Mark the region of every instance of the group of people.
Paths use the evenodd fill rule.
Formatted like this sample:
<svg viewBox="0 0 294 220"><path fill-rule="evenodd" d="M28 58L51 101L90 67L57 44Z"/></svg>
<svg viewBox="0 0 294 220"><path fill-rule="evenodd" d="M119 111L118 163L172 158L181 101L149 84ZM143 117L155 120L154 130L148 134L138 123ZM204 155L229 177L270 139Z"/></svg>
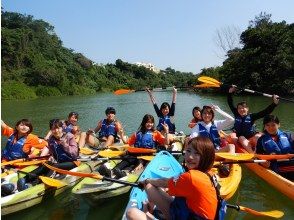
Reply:
<svg viewBox="0 0 294 220"><path fill-rule="evenodd" d="M220 151L234 153L236 143L251 153L278 154L294 153L294 135L279 130L280 123L277 117L270 114L278 104L278 96L274 95L272 104L262 111L255 113L249 113L249 108L245 102L241 102L234 106L232 96L236 88L232 86L228 92L228 104L234 117L223 111L217 106L213 105L193 108L192 112L193 118L188 125L192 132L185 140L185 160L184 165L187 171L180 176L169 179L148 179L143 182L150 203L154 203L162 212L167 219L175 219L174 207L180 207L180 212L185 213L198 219L214 219L217 213L218 201L216 190L211 182L209 171L215 158L215 153ZM177 91L174 87L171 105L164 101L159 109L151 90L146 89L153 105L159 121L155 128L154 117L148 113L144 116L138 130L128 138L125 135L122 124L115 118L116 112L113 107L108 107L105 112L106 118L99 121L96 127L85 132L81 132L77 124L78 114L74 112L69 113L67 121L56 119L50 121L50 130L44 140L31 133L33 129L31 123L26 119L20 120L13 130L2 121L2 134L9 137L1 157L2 161L34 156L50 154L53 165L65 169L71 169L77 165L75 161L78 156L80 148L87 144L93 147L101 147L106 148L119 141L136 147L151 148L162 147L166 149L176 138L176 127L174 121ZM132 207L127 213L128 219L152 219L152 210L146 209L145 213ZM127 157L117 167L119 171L131 165L139 167L142 161L129 161ZM27 176L18 181L18 191L27 188L26 182L30 181L31 176ZM263 123L264 127L263 133L257 132L254 125L255 121L264 117ZM233 127L233 131L228 138L222 138L219 131ZM42 166L32 172L38 175L49 170ZM274 162L270 167L279 173L279 164ZM226 119L220 120L214 120L215 111ZM115 176L121 177L121 172L114 172ZM185 200L178 200L179 196ZM293 177L293 173L287 177ZM162 188L168 188L167 192ZM98 133L98 137L94 134Z"/></svg>

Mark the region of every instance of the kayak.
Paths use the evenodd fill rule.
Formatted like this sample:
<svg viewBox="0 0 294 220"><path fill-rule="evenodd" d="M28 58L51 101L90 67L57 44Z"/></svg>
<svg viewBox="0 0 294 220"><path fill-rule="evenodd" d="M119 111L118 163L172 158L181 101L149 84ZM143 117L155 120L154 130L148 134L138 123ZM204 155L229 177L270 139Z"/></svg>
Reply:
<svg viewBox="0 0 294 220"><path fill-rule="evenodd" d="M269 169L264 167L261 165L257 163L245 163L246 167L248 168L264 180L269 184L288 197L293 200L294 200L294 182L291 181L285 178L273 171ZM242 153L247 153L247 151L239 145L235 145L237 146L236 151Z"/></svg>
<svg viewBox="0 0 294 220"><path fill-rule="evenodd" d="M6 215L12 213L31 207L40 203L44 200L50 197L56 196L61 193L75 184L79 181L81 177L79 177L68 175L60 176L59 180L65 183L65 186L57 187L53 187L47 186L43 183L38 184L27 189L19 192L16 189L15 193L1 198L1 215ZM77 167L71 170L75 172L84 172L91 173L94 169L100 165L100 161L90 161L92 162L82 163ZM25 175L17 173L13 173L5 177L3 183L11 183L16 184L19 177L18 176L22 177ZM30 166L23 169L23 171L30 172L38 166Z"/></svg>
<svg viewBox="0 0 294 220"><path fill-rule="evenodd" d="M72 189L72 193L83 198L88 204L92 205L96 204L101 200L117 196L128 192L131 188L131 186L127 186L122 184L99 180L92 178L87 177L81 181ZM133 173L127 172L127 176L120 178L119 180L127 181L133 183L137 181L140 175L143 171L143 168ZM149 154L156 150L142 148L130 147L126 148L130 153L137 154L142 154L146 153ZM176 141L171 145L171 149L176 150L181 152L183 145L181 141ZM109 169L112 169L119 162L116 160L114 161L110 161L106 164ZM106 154L105 156L109 155L112 151L106 150ZM182 135L177 137L182 138ZM100 155L102 156L101 150ZM121 146L126 147L126 145ZM113 153L118 152L114 151Z"/></svg>
<svg viewBox="0 0 294 220"><path fill-rule="evenodd" d="M147 178L169 178L173 176L177 176L184 172L182 167L175 158L165 151L162 151L154 158L146 168L139 179L139 181L143 180ZM236 164L232 164L229 168L229 172L228 176L222 176L219 172L219 168L212 168L209 173L216 175L218 181L221 187L220 192L221 197L227 200L231 198L237 190L241 180L242 174L242 170L240 165ZM126 219L126 212L130 207L134 207L134 203L140 210L142 207L142 202L146 200L147 196L145 192L138 188L133 188L131 192L129 201L126 208L122 219Z"/></svg>
<svg viewBox="0 0 294 220"><path fill-rule="evenodd" d="M184 169L172 155L166 151L160 151L154 158L147 166L141 175L139 179L139 181L141 181L148 178L169 178L174 176L178 176L185 171L184 170ZM126 212L130 207L134 207L135 203L139 209L142 209L142 205L143 201L147 200L147 196L146 192L136 187L134 187L131 192L130 194L129 201L127 205L123 216L122 219L126 219Z"/></svg>

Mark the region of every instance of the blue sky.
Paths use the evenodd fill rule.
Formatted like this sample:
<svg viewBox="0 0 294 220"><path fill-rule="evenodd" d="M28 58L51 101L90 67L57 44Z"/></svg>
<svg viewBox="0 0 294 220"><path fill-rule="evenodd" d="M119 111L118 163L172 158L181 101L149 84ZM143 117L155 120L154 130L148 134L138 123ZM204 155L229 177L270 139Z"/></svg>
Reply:
<svg viewBox="0 0 294 220"><path fill-rule="evenodd" d="M177 70L188 72L199 73L202 68L213 67L222 64L223 60L220 56L220 51L215 42L216 31L228 27L236 27L243 31L247 28L249 21L261 12L272 14L272 21L277 22L284 20L289 24L294 22L294 0L253 0L241 1L231 0L223 1L211 0L207 1L187 0L110 0L2 0L2 6L5 11L11 11L34 16L37 19L42 19L55 27L55 31L62 41L64 46L84 55L97 63L114 63L117 58L130 63L138 62L150 62L161 69L171 67Z"/></svg>

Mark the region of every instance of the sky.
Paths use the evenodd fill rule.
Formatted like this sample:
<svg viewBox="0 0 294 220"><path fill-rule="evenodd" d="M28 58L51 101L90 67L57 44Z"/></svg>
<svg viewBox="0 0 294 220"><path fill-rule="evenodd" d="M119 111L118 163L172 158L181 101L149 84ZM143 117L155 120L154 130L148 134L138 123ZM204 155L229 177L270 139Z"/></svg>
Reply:
<svg viewBox="0 0 294 220"><path fill-rule="evenodd" d="M131 63L140 62L151 63L161 69L170 67L176 70L197 74L204 68L220 66L225 58L224 54L216 43L216 32L226 28L237 27L241 32L247 29L249 22L262 12L272 14L272 22L278 22L285 21L289 24L294 22L294 0L250 0L244 1L228 0L224 1L216 0L203 1L195 0L78 0L2 0L1 4L4 11L16 12L28 15L33 15L35 19L41 19L51 24L64 46L84 55L96 63L114 63L118 59Z"/></svg>

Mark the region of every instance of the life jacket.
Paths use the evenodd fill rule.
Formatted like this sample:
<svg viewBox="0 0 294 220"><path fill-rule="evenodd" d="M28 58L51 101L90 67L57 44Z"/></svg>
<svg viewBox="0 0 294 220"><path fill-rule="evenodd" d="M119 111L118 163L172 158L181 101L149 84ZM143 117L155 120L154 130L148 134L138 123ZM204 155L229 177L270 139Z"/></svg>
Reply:
<svg viewBox="0 0 294 220"><path fill-rule="evenodd" d="M57 161L58 163L67 162L71 162L76 160L77 159L73 157L65 151L62 145L57 143L57 140L53 137L49 139L49 147L52 152L53 156Z"/></svg>
<svg viewBox="0 0 294 220"><path fill-rule="evenodd" d="M293 151L291 144L286 134L283 132L279 130L278 130L277 134L278 138L278 140L276 143L267 132L261 137L263 150L267 153L269 154L273 153L280 154L285 154L292 153Z"/></svg>
<svg viewBox="0 0 294 220"><path fill-rule="evenodd" d="M210 138L214 145L214 148L217 150L221 149L220 148L221 141L220 136L216 127L212 122L212 124L210 128L210 132L208 132L206 128L200 123L198 123L199 129L199 136L206 137Z"/></svg>
<svg viewBox="0 0 294 220"><path fill-rule="evenodd" d="M249 114L243 117L239 116L238 116L235 118L234 129L236 133L237 137L242 136L246 137L244 138L249 138L253 136L256 132L256 131L255 127L251 118L251 114Z"/></svg>
<svg viewBox="0 0 294 220"><path fill-rule="evenodd" d="M175 126L171 121L171 120L170 116L166 115L167 116L161 117L159 118L159 122L157 126L157 130L160 131L164 130L162 124L166 123L168 125L169 129L169 133L173 134L175 131Z"/></svg>
<svg viewBox="0 0 294 220"><path fill-rule="evenodd" d="M66 124L63 129L63 132L68 133L68 132L72 132L74 125L72 124Z"/></svg>
<svg viewBox="0 0 294 220"><path fill-rule="evenodd" d="M26 141L27 137L28 136L24 136L22 137L14 143L14 139L16 138L16 133L14 133L8 138L6 146L3 151L2 153L2 157L7 159L9 160L13 160L27 157L27 155L24 151L23 153L23 147Z"/></svg>
<svg viewBox="0 0 294 220"><path fill-rule="evenodd" d="M152 149L155 148L156 144L154 140L153 139L153 132L151 131L147 131L146 133L142 133L141 131L136 133L136 140L134 146L136 147L140 147Z"/></svg>
<svg viewBox="0 0 294 220"><path fill-rule="evenodd" d="M111 135L115 137L117 137L116 125L115 121L114 121L109 124L107 124L107 119L105 119L102 121L102 125L101 128L99 132L99 138L106 137L110 136Z"/></svg>

